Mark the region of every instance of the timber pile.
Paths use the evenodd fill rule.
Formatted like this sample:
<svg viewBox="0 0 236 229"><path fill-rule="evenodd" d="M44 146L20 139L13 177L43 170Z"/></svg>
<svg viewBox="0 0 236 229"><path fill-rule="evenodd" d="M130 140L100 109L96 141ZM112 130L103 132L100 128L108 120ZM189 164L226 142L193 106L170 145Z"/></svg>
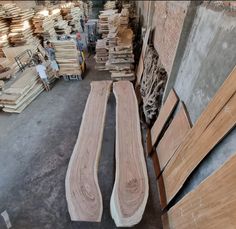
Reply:
<svg viewBox="0 0 236 229"><path fill-rule="evenodd" d="M119 14L115 13L115 14L109 16L108 21L109 32L107 37L109 45L109 47L113 47L117 45L117 36L119 25L120 20L119 18Z"/></svg>
<svg viewBox="0 0 236 229"><path fill-rule="evenodd" d="M106 38L109 32L109 17L115 14L116 12L117 14L117 10L108 10L106 11L100 11L100 13L98 22L99 34L100 32L102 34L102 38Z"/></svg>
<svg viewBox="0 0 236 229"><path fill-rule="evenodd" d="M127 8L123 8L120 14L120 26L128 27L129 21L129 12Z"/></svg>
<svg viewBox="0 0 236 229"><path fill-rule="evenodd" d="M79 61L79 53L77 50L77 48L75 43L73 40L69 40L67 41L52 41L55 51L56 59L59 65L59 71L60 75L81 75L81 69Z"/></svg>
<svg viewBox="0 0 236 229"><path fill-rule="evenodd" d="M34 34L36 35L40 35L44 37L44 39L56 39L56 33L54 27L54 23L53 19L49 16L47 16L43 15L42 11L37 13L36 14L32 20L34 28Z"/></svg>
<svg viewBox="0 0 236 229"><path fill-rule="evenodd" d="M116 1L107 1L104 5L104 10L116 9Z"/></svg>
<svg viewBox="0 0 236 229"><path fill-rule="evenodd" d="M9 31L9 27L5 19L4 18L0 18L0 57L4 57L4 54L2 49L5 47L9 47L8 36Z"/></svg>
<svg viewBox="0 0 236 229"><path fill-rule="evenodd" d="M0 95L0 105L4 106L3 111L13 113L20 113L38 96L44 89L42 84L39 80L39 78L36 72L35 68L30 68L28 69L27 69L21 74L19 79L14 82L8 89L4 90L2 95Z"/></svg>
<svg viewBox="0 0 236 229"><path fill-rule="evenodd" d="M135 79L134 71L132 70L134 69L133 62L134 64L133 46L132 42L133 38L133 31L130 29L124 28L120 28L118 33L117 36L117 46L111 47L109 49L109 58L106 64L107 69L109 69L111 73L111 78L114 80L129 80L131 81Z"/></svg>
<svg viewBox="0 0 236 229"><path fill-rule="evenodd" d="M106 70L106 66L105 65L108 59L108 54L109 56L107 45L107 40L105 39L99 39L101 40L97 40L96 47L96 52L95 59L97 64L96 64L95 68L98 70Z"/></svg>
<svg viewBox="0 0 236 229"><path fill-rule="evenodd" d="M0 64L0 80L4 79L5 80L10 79L12 74L12 71L10 67L7 67ZM9 64L8 66L10 66Z"/></svg>
<svg viewBox="0 0 236 229"><path fill-rule="evenodd" d="M141 137L140 123L137 99L134 90L132 83L127 81L121 81L113 84L113 91L115 95L117 105L116 106L116 170L115 181L110 202L111 214L115 222L117 227L130 227L140 222L146 206L149 190L148 177Z"/></svg>
<svg viewBox="0 0 236 229"><path fill-rule="evenodd" d="M61 20L57 22L54 24L54 27L55 31L58 35L62 35L64 34L69 35L71 32L71 28L72 27L68 26L68 22L65 20Z"/></svg>
<svg viewBox="0 0 236 229"><path fill-rule="evenodd" d="M8 4L4 4L3 7L4 12L5 10L4 17L7 18L11 18L17 15L21 12L21 9L20 8L15 5L17 4L9 3Z"/></svg>
<svg viewBox="0 0 236 229"><path fill-rule="evenodd" d="M10 27L9 40L10 44L14 46L18 46L20 45L33 43L33 36L32 29L30 24L30 20L31 20L34 14L34 11L29 9L25 10L21 10L20 12L16 14L12 14L11 19Z"/></svg>
<svg viewBox="0 0 236 229"><path fill-rule="evenodd" d="M72 221L79 221L100 222L101 220L103 208L102 197L98 182L98 177L97 175L99 159L101 151L104 126L107 103L111 88L112 81L93 81L91 84L91 90L86 104L80 129L77 141L74 148L69 164L66 176L65 184L66 192L66 197L70 216Z"/></svg>

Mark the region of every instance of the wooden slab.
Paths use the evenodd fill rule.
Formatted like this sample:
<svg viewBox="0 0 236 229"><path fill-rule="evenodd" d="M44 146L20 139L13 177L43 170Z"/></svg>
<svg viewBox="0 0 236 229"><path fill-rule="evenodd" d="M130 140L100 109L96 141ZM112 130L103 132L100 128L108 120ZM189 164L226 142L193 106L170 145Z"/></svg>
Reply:
<svg viewBox="0 0 236 229"><path fill-rule="evenodd" d="M102 139L104 127L106 108L111 86L111 81L93 81L91 84L91 89L83 115L83 117L77 141L74 148L69 164L66 176L65 186L66 188L66 197L71 220L76 221L81 221L100 222L103 210L102 197L98 183L97 172L99 159L102 143Z"/></svg>
<svg viewBox="0 0 236 229"><path fill-rule="evenodd" d="M163 170L167 164L174 154L177 149L184 139L184 138L189 131L190 131L191 125L188 115L183 103L181 101L179 111L173 119L170 125L166 131L164 135L160 141L156 149L157 154L160 165L161 172ZM160 175L159 173L158 176Z"/></svg>
<svg viewBox="0 0 236 229"><path fill-rule="evenodd" d="M202 228L213 229L220 229L224 228L231 229L236 228L236 169L236 155L234 155L219 169L214 173L202 182L198 187L188 194L173 207L169 211L167 215L169 223L169 228L176 229Z"/></svg>
<svg viewBox="0 0 236 229"><path fill-rule="evenodd" d="M236 67L228 78L227 78L214 97L210 102L180 146L167 166L162 174L165 186L167 203L175 196L191 173L202 160L215 146L235 125L236 121Z"/></svg>
<svg viewBox="0 0 236 229"><path fill-rule="evenodd" d="M156 121L155 122L151 130L151 135L152 145L154 146L156 143L165 125L166 124L178 103L179 99L174 90L175 89L172 89L169 94L166 100L166 101L161 109Z"/></svg>
<svg viewBox="0 0 236 229"><path fill-rule="evenodd" d="M113 84L113 91L115 95L117 104L116 107L116 170L115 183L114 185L110 203L111 209L111 214L117 226L127 227L132 226L140 222L147 202L149 188L146 164L142 145L139 115L137 101L132 83L128 81L121 81Z"/></svg>
<svg viewBox="0 0 236 229"><path fill-rule="evenodd" d="M141 65L140 68L144 65L144 60L147 46L150 33L151 29L150 27L149 27L146 32L145 35L144 40L143 38L143 43L140 57L139 65ZM137 71L137 75L136 88L139 84L140 85L141 80L142 76L142 74L138 74L139 71ZM141 64L140 62L141 60L142 62Z"/></svg>

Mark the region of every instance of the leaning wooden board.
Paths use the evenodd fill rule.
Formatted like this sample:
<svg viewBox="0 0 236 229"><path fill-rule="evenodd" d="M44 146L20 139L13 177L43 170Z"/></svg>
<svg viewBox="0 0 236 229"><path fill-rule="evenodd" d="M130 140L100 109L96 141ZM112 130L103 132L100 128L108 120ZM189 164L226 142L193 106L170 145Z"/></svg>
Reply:
<svg viewBox="0 0 236 229"><path fill-rule="evenodd" d="M234 155L219 169L201 183L198 187L188 194L167 212L167 213L163 218L163 225L165 229L187 229L191 228L214 229L232 229L236 228L236 159L236 155Z"/></svg>
<svg viewBox="0 0 236 229"><path fill-rule="evenodd" d="M177 95L174 90L175 89L172 89L169 94L157 118L151 130L151 142L153 147L156 143L165 125L169 119L174 110L178 103L179 99Z"/></svg>
<svg viewBox="0 0 236 229"><path fill-rule="evenodd" d="M72 154L69 164L66 176L65 189L66 187L66 197L71 220L76 221L81 221L100 222L103 209L102 198L98 183L97 171L102 142L107 102L110 93L112 81L95 81L91 83L91 90L87 100L86 106L83 115L83 117L77 141Z"/></svg>
<svg viewBox="0 0 236 229"><path fill-rule="evenodd" d="M191 128L191 123L189 119L188 115L183 103L181 101L179 110L173 119L170 125L166 131L164 135L157 146L156 151L160 165L161 172L162 171L163 171L165 167L174 154L177 149L184 139L184 138Z"/></svg>
<svg viewBox="0 0 236 229"><path fill-rule="evenodd" d="M110 203L111 209L111 214L117 226L127 227L128 226L132 226L140 222L147 202L149 187L146 165L142 143L141 138L140 122L139 118L138 105L133 86L129 81L121 81L113 84L113 91L115 95L117 104L116 107L116 168L115 183L114 185Z"/></svg>
<svg viewBox="0 0 236 229"><path fill-rule="evenodd" d="M166 167L162 175L164 181L167 204L175 196L191 173L202 160L214 147L235 125L236 121L236 67L220 88L214 97L210 102L180 146L169 163Z"/></svg>

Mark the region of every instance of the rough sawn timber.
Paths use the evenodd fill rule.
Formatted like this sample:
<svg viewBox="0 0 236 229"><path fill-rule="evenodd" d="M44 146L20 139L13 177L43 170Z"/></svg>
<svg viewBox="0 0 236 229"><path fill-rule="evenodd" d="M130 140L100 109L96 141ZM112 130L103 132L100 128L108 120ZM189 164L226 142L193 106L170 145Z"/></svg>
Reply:
<svg viewBox="0 0 236 229"><path fill-rule="evenodd" d="M132 226L140 222L147 202L149 188L148 181L147 171L143 148L141 138L140 122L139 118L138 105L133 86L129 81L121 81L113 84L113 89L116 99L116 170L115 181L111 198L110 206L111 208L111 214L117 226L127 227Z"/></svg>
<svg viewBox="0 0 236 229"><path fill-rule="evenodd" d="M110 93L112 81L93 81L91 84L91 90L87 100L86 106L83 115L83 117L77 141L74 148L69 164L66 176L65 189L66 187L66 197L71 220L76 221L100 222L103 209L102 198L98 182L97 172L99 159L102 143L103 134L107 101Z"/></svg>
<svg viewBox="0 0 236 229"><path fill-rule="evenodd" d="M168 213L164 215L163 220L164 228L177 229L202 228L203 229L220 229L224 228L231 229L236 228L236 167L236 155L234 155L220 168L210 176L203 181L198 187L189 193L168 211Z"/></svg>
<svg viewBox="0 0 236 229"><path fill-rule="evenodd" d="M175 196L191 173L211 150L215 147L217 143L221 141L226 134L235 126L236 120L236 67L234 69L217 92L206 108L202 113L197 121L173 156L169 163L162 174L165 188L167 203Z"/></svg>

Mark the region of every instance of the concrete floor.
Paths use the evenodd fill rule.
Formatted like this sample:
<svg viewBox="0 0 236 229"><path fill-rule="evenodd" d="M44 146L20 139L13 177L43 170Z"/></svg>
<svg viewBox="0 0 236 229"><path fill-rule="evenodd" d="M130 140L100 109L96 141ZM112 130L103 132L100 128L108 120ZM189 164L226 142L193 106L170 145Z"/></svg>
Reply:
<svg viewBox="0 0 236 229"><path fill-rule="evenodd" d="M101 157L99 167L99 182L103 198L104 208L102 222L100 223L71 222L68 214L65 196L65 177L68 164L78 134L82 116L88 94L90 90L90 80L96 80L109 79L109 73L94 70L94 61L92 56L87 62L88 67L88 71L83 81L66 82L61 79L58 81L50 92L44 92L21 114L8 114L0 111L0 212L7 211L14 229L72 229L79 228L83 229L96 228L105 228L109 229L116 228L110 215L109 204L111 194L114 181L114 169L115 163L114 159L115 119L115 99L111 94L108 104L106 123ZM150 179L150 192L147 206L142 221L135 228L155 229L161 228L160 209L153 167L149 158L148 160L148 171ZM3 218L0 215L0 229L6 228Z"/></svg>

